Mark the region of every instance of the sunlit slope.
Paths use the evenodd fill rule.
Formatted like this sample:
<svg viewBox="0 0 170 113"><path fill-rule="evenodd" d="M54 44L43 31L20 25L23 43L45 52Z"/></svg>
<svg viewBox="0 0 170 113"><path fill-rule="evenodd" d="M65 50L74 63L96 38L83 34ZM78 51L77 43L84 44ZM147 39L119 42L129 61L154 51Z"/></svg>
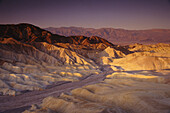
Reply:
<svg viewBox="0 0 170 113"><path fill-rule="evenodd" d="M101 52L97 53L96 54L97 57L94 57L95 61L99 64L110 65L111 67L115 67L114 66L122 69L126 71L141 70L155 70L170 69L170 53L169 48L170 50L170 45L168 44L158 44L154 45L139 45L126 47L133 53L125 55L122 51L116 50L113 48L107 47L109 48L107 48ZM93 56L95 56L94 54Z"/></svg>
<svg viewBox="0 0 170 113"><path fill-rule="evenodd" d="M54 46L56 45L49 44L45 42L37 42L32 45L26 44L19 42L12 38L4 38L0 45L0 53L1 51L0 57L1 61L0 59L1 64L0 67L0 88L1 86L0 91L3 95L14 95L18 94L23 91L28 90L42 90L46 88L46 86L51 84L57 81L77 81L80 79L79 78L87 76L91 74L95 74L100 73L100 70L99 70L97 65L91 60L86 58L85 57L67 49L59 47Z"/></svg>

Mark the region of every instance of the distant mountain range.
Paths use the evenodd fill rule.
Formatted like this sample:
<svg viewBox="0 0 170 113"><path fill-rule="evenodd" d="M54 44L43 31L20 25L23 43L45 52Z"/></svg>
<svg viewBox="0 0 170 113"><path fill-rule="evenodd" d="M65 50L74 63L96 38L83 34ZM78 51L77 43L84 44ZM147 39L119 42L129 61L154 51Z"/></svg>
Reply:
<svg viewBox="0 0 170 113"><path fill-rule="evenodd" d="M98 36L103 38L113 43L114 44L121 44L138 43L170 43L170 29L157 29L139 30L127 30L123 29L105 28L95 29L91 28L73 27L62 27L58 28L50 27L45 29L55 34L57 34L67 36L74 36L81 35L90 37L91 36Z"/></svg>

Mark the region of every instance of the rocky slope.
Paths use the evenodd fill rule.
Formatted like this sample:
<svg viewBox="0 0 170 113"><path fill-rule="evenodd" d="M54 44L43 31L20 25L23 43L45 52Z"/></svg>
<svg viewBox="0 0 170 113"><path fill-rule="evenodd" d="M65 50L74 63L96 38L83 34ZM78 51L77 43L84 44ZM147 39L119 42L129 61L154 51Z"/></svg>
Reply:
<svg viewBox="0 0 170 113"><path fill-rule="evenodd" d="M53 33L54 33L66 36L73 36L78 35L89 36L98 36L103 38L113 43L118 44L123 44L140 43L169 43L170 41L170 30L168 29L159 29L141 30L128 30L122 29L106 28L96 29L90 28L72 27L65 27L57 28L50 27L45 29L50 31Z"/></svg>

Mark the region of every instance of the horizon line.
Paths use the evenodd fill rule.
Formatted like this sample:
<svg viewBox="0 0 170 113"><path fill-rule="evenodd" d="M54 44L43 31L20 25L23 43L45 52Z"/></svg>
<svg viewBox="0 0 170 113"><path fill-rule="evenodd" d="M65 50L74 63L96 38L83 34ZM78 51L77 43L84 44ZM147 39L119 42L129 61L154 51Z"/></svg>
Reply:
<svg viewBox="0 0 170 113"><path fill-rule="evenodd" d="M137 30L135 31L140 30L170 30L170 28L152 28L138 29L131 29L119 27L104 27L96 28L90 27L76 26L60 26L56 27L52 26L46 27L41 27L41 25L34 24L25 22L20 22L22 23L11 23L7 24L9 23L5 24L1 24L0 22L0 25L15 25L24 24L28 24L33 25L39 27L43 29L52 28L79 28L90 29L94 29L96 30L101 29L110 29L125 30Z"/></svg>

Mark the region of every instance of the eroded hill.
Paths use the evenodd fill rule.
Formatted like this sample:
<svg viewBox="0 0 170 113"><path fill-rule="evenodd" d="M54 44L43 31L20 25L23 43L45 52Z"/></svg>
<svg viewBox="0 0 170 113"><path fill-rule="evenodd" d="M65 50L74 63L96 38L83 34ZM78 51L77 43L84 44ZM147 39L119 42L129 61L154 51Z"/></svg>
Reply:
<svg viewBox="0 0 170 113"><path fill-rule="evenodd" d="M25 113L47 113L51 112L72 113L108 113L112 112L121 113L168 113L170 107L169 103L170 71L170 44L165 44L161 43L153 45L148 45L136 44L124 46L115 45L104 39L96 36L87 37L83 36L75 36L67 37L58 35L29 24L19 24L17 25L0 25L0 94L1 92L0 101L0 112L8 110L19 112L17 109L34 104L30 109L25 111ZM39 104L43 99L43 104Z"/></svg>

